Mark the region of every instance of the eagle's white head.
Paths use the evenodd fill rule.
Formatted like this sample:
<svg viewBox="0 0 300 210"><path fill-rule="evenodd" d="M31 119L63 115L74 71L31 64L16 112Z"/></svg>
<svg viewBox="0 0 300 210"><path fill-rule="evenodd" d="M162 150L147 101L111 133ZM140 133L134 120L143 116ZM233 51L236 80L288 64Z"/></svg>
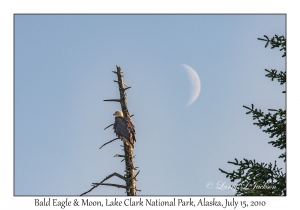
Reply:
<svg viewBox="0 0 300 210"><path fill-rule="evenodd" d="M123 115L122 111L117 110L113 115L113 116L118 117L123 117Z"/></svg>

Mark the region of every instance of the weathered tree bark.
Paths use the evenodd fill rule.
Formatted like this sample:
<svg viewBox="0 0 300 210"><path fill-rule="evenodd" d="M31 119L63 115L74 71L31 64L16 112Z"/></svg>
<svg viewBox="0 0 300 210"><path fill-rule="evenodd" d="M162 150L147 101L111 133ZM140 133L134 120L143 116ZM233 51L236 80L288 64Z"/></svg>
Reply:
<svg viewBox="0 0 300 210"><path fill-rule="evenodd" d="M86 192L82 194L81 195L81 196L87 194L100 185L112 186L120 188L125 188L126 190L127 196L136 196L136 191L141 191L136 189L136 177L139 173L139 170L135 176L135 172L136 168L134 166L133 148L130 144L126 144L125 140L124 142L123 140L124 154L125 155L122 155L116 154L115 157L123 157L125 161L125 170L126 174L123 176L115 172L111 174L98 183L92 183L92 188ZM113 99L103 100L105 101L120 102L124 118L129 121L131 117L128 110L126 99L126 93L125 91L131 87L126 86L128 87L124 88L125 84L123 80L123 77L121 69L119 66L115 66L117 67L117 71L112 71L117 74L118 80L119 81L113 81L118 83L120 95L120 99ZM115 176L125 181L127 186L123 185L105 183L103 182L109 179L114 176ZM107 142L100 147L100 149L104 146L120 138L116 138L112 140ZM104 130L113 125L112 123L111 125L107 126Z"/></svg>

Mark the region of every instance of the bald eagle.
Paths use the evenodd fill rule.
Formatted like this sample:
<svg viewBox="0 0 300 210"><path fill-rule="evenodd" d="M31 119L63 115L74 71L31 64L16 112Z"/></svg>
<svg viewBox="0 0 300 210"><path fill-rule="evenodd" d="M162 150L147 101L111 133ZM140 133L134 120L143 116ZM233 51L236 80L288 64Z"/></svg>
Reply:
<svg viewBox="0 0 300 210"><path fill-rule="evenodd" d="M123 115L122 111L117 110L113 115L114 117L115 115L115 121L113 127L114 131L116 134L116 136L124 141L125 141L129 142L132 146L134 149L134 142L136 141L135 136L135 131L134 126L130 120L126 120Z"/></svg>

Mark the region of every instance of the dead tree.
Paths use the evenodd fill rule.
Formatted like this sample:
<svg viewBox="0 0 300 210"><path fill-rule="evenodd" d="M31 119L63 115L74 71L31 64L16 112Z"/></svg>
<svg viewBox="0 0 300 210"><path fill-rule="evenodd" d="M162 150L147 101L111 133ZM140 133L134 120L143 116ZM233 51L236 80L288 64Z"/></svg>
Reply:
<svg viewBox="0 0 300 210"><path fill-rule="evenodd" d="M81 196L86 194L90 192L97 187L101 185L112 186L126 189L127 196L136 196L136 191L141 191L136 189L136 177L139 173L141 171L138 171L136 175L134 170L138 169L134 167L134 160L132 149L134 148L124 142L123 141L124 155L121 155L117 154L113 157L118 157L125 158L121 161L125 161L125 175L121 175L118 173L114 172L98 183L92 183L92 188L86 192L82 194L81 195ZM121 69L118 65L117 67L116 65L117 71L111 71L116 74L117 74L118 80L114 80L114 82L118 83L120 95L120 99L113 99L103 100L106 101L119 102L121 106L124 117L126 120L130 120L130 119L133 115L130 116L127 106L126 99L126 93L125 91L131 87L128 86L124 83ZM114 184L108 183L104 183L105 181L109 179L114 176L115 176L125 181L125 185ZM104 144L100 147L100 149L104 146L114 141L119 139L120 138L116 138L114 139L109 141ZM107 126L104 130L113 125L112 123L111 125ZM123 87L126 86L126 88Z"/></svg>

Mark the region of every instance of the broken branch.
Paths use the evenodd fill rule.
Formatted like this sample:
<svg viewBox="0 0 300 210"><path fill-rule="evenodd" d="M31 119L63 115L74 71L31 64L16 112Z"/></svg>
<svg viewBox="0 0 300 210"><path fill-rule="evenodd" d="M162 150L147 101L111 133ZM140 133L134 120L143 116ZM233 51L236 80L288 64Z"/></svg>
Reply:
<svg viewBox="0 0 300 210"><path fill-rule="evenodd" d="M120 138L116 138L112 140L108 142L107 142L100 147L99 149L100 149L105 146L105 145L110 143Z"/></svg>
<svg viewBox="0 0 300 210"><path fill-rule="evenodd" d="M104 101L107 101L120 102L120 99L110 99L106 100L102 100Z"/></svg>
<svg viewBox="0 0 300 210"><path fill-rule="evenodd" d="M111 126L114 124L112 124L110 125L103 129L105 130Z"/></svg>
<svg viewBox="0 0 300 210"><path fill-rule="evenodd" d="M126 186L124 185L117 184L105 183L100 184L94 183L98 185L96 186L101 185L113 186L119 188L125 188L126 190Z"/></svg>
<svg viewBox="0 0 300 210"><path fill-rule="evenodd" d="M140 170L139 170L136 175L135 175L133 179L136 179L137 175L139 174Z"/></svg>
<svg viewBox="0 0 300 210"><path fill-rule="evenodd" d="M101 185L114 186L120 188L125 188L126 190L126 186L117 184L105 183L101 183L103 184L98 184ZM98 186L98 185L97 185L97 186Z"/></svg>
<svg viewBox="0 0 300 210"><path fill-rule="evenodd" d="M114 173L110 175L105 178L99 183L93 183L93 187L91 189L84 193L79 196L82 196L90 192L94 189L100 185L102 185L104 181L108 180L109 179L114 176L116 176L124 180L125 181L126 181L125 177L115 172Z"/></svg>
<svg viewBox="0 0 300 210"><path fill-rule="evenodd" d="M125 157L125 155L121 155L117 154L113 157Z"/></svg>

